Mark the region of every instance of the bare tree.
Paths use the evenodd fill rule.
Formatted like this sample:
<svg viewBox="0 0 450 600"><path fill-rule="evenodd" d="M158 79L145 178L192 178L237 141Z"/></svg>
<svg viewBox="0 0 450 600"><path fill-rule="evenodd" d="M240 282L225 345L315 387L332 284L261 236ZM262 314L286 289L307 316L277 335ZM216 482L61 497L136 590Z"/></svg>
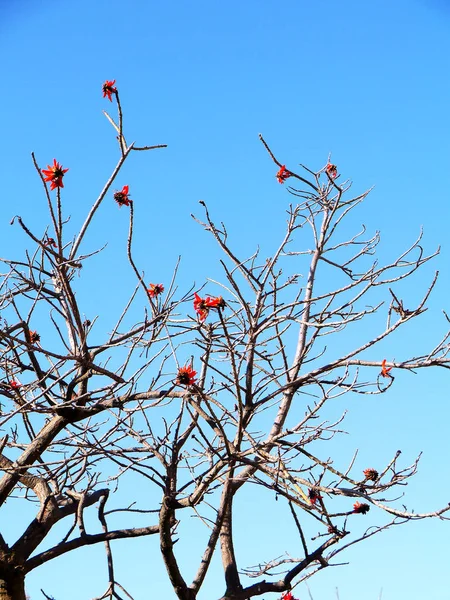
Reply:
<svg viewBox="0 0 450 600"><path fill-rule="evenodd" d="M289 207L285 234L270 258L242 257L229 244L225 225L215 226L204 202L201 224L213 237L224 254L222 296L208 296L201 290L179 294L174 277L163 284L146 282L132 255L134 207L127 185L113 194L111 188L123 164L133 152L164 147L127 145L123 131L123 115L115 82L105 82L104 95L118 105L118 122L106 115L117 132L120 154L117 165L75 236L67 238L67 219L61 199L65 169L56 160L44 170L32 159L42 181L50 218L48 230L38 235L19 216L14 219L28 236L30 247L21 260L2 259L1 308L2 427L0 506L8 499L15 504L36 503L35 518L23 522L23 532L9 544L0 535L0 600L25 600L25 576L39 566L83 546L104 543L110 580L101 598L132 598L115 576L112 540L152 535L149 545L160 551L176 596L181 600L196 600L217 549L222 558L224 578L215 595L222 600L243 600L272 592L292 597L288 590L330 564L345 549L399 523L430 517L443 518L448 506L425 513L407 511L400 500L388 500L388 492L399 489L416 473L418 460L404 466L398 452L389 463L356 473L353 463L341 466L327 455L327 442L341 432L342 417L330 423L325 412L332 400L347 394L382 394L394 384L395 371L449 366L449 332L429 351L393 363L374 355L372 348L426 311L426 302L436 282L435 276L417 305L405 307L399 293L401 281L411 276L438 253L424 254L419 239L393 261L381 267L374 258L379 239L362 231L339 241L342 222L368 195L349 196L350 182L340 183L337 167L329 162L317 172L303 167L301 175L284 167L260 138L278 169L278 181L295 183L288 189L296 204ZM128 259L137 282L110 332L103 331L95 316L86 317L77 291L83 281L83 264L93 256L79 253L98 208L112 197L129 212ZM290 513L303 553L256 558L257 567L237 564L233 526L234 504L245 484L257 496L266 494L279 497L278 510ZM175 546L182 521L195 515L194 524L208 535L194 580L188 581ZM387 316L387 323L373 336L365 339L362 321L378 312ZM145 502L127 495L119 482L130 477L146 484ZM126 525L136 515L147 520L147 526L112 529L108 523L121 512ZM372 508L385 517L360 533L351 533L356 519L370 519ZM342 339L353 326L364 340L342 354ZM53 526L66 519L66 533L55 545L47 541ZM96 504L99 527L93 533L85 524Z"/></svg>

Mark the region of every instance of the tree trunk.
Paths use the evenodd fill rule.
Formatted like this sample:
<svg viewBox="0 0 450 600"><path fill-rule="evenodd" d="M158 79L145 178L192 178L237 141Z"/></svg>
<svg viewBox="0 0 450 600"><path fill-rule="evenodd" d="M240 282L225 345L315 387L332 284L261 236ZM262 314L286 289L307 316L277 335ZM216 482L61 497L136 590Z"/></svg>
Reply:
<svg viewBox="0 0 450 600"><path fill-rule="evenodd" d="M15 577L11 577L7 579L0 578L0 600L26 600L25 587L25 579L23 575L16 575Z"/></svg>

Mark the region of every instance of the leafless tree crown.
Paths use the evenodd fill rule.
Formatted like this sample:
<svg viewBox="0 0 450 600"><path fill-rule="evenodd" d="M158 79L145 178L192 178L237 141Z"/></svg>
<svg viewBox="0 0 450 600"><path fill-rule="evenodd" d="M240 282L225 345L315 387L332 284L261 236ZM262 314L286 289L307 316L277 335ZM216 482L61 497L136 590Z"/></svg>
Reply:
<svg viewBox="0 0 450 600"><path fill-rule="evenodd" d="M419 238L390 264L380 265L375 256L380 236L367 236L365 229L342 239L342 222L368 195L350 196L350 185L330 162L316 172L302 166L298 174L279 162L261 135L261 140L291 196L284 235L270 257L243 257L230 245L225 225L215 225L204 201L199 222L223 251L223 280L180 293L176 283L177 265L171 278L163 283L146 281L133 256L134 203L127 187L114 193L112 187L125 161L136 151L155 150L165 145L139 147L124 140L122 105L112 81L105 94L116 101L118 119L106 115L116 132L120 154L117 165L75 236L66 238L67 217L63 205L61 165L48 179L32 155L48 206L49 228L39 234L19 216L12 219L28 236L27 249L19 260L2 259L0 308L1 391L0 506L10 499L18 509L24 501L36 504L34 519L23 522L22 533L12 541L0 536L0 600L25 600L24 577L39 566L79 547L101 543L105 545L109 579L103 598L133 598L115 576L112 540L149 535L149 553L160 550L175 594L181 600L195 600L205 580L214 553L221 553L224 577L214 596L223 600L242 600L271 593L284 594L319 570L335 563L339 553L395 524L427 517L445 517L448 506L424 514L405 510L400 490L416 472L418 459L406 466L397 452L386 465L370 465L362 472L328 455L328 441L340 433L345 414L332 422L326 416L327 405L346 394L381 394L395 384L395 375L401 369L416 372L425 367L448 367L449 333L425 353L390 363L372 348L422 314L437 277L424 287L421 300L413 306L401 298L399 285L438 253L425 254ZM129 211L128 260L137 282L110 332L104 332L95 315L86 315L76 290L83 285L83 265L93 256L82 252L98 209L115 197L122 217ZM277 511L288 511L300 543L281 556L262 555L254 548L255 566L238 564L233 523L236 502L244 485L258 498L278 497ZM193 580L188 580L176 547L181 522L189 519L207 540ZM384 327L352 348L349 330L364 336L363 321L378 313L386 316ZM55 546L46 542L51 529L65 519L66 533ZM145 499L129 493L121 481L131 481L145 489ZM93 530L84 524L96 505L99 525ZM125 527L114 529L108 523L121 514ZM365 519L368 528L361 534L360 519ZM48 581L44 596L54 593ZM146 525L137 528L135 519L145 520ZM107 290L101 303L109 302Z"/></svg>

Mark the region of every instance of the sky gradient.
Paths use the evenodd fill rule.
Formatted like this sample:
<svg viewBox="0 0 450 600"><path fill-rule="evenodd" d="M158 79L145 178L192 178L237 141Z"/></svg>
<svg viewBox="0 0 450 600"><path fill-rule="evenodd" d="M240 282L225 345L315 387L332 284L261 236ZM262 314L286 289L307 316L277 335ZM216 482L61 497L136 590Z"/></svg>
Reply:
<svg viewBox="0 0 450 600"><path fill-rule="evenodd" d="M381 230L380 261L387 261L412 242L424 227L423 245L429 253L441 245L441 253L403 293L413 305L439 269L440 279L422 321L384 348L388 360L399 359L407 352L431 349L447 327L441 309L449 311L450 262L448 177L450 109L450 4L447 0L309 1L287 0L281 4L266 0L173 2L104 0L68 2L45 0L0 1L0 54L2 62L2 146L0 168L4 182L4 201L0 229L2 256L24 251L24 237L10 222L15 213L44 231L47 219L41 185L29 156L32 150L43 168L56 157L67 169L65 195L75 230L103 186L118 157L114 132L101 112L113 107L101 94L102 82L116 79L124 111L126 137L139 145L168 143L168 149L136 154L122 172L115 187L128 184L138 212L136 257L152 281L166 281L181 254L180 289L219 277L218 250L190 215L202 215L197 201L205 199L216 221L224 221L241 255L251 254L258 244L268 253L284 230L285 210L292 199L274 177L276 169L257 137L261 132L281 162L294 169L301 163L320 170L330 155L345 177L353 180L355 194L375 186L358 214L348 224L357 228L364 222L370 232ZM375 461L378 451L391 455L400 448L410 463L420 451L424 452L419 473L408 489L408 505L420 512L432 511L449 502L448 374L431 372L399 377L395 390L371 400L348 399L346 429L351 433L336 451L351 454L352 449L361 448L362 460ZM447 542L450 523L437 520L399 526L352 549L344 557L350 565L325 570L309 581L313 600L335 600L337 587L340 600L449 600ZM89 600L104 589L106 573L102 549L92 548L76 552L31 573L27 588L32 600L42 598L40 587L60 600ZM84 249L87 253L110 242L104 254L85 274L85 302L95 310L95 290L105 286L113 288L126 242L127 219L111 201L93 227L94 238ZM117 569L136 598L173 598L162 567L152 554L153 540L117 541ZM133 279L131 272L111 293L113 302ZM267 533L282 551L276 521ZM199 600L211 600L215 587L207 583ZM309 598L305 585L294 590L300 600ZM243 511L254 505L244 496ZM250 546L258 540L243 539Z"/></svg>

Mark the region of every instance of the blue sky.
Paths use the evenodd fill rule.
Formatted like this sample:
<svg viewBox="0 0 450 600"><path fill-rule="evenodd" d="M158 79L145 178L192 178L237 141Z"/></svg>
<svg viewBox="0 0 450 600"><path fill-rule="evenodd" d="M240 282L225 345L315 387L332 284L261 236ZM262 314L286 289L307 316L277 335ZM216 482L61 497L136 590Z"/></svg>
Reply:
<svg viewBox="0 0 450 600"><path fill-rule="evenodd" d="M0 1L0 53L2 57L1 152L4 198L0 230L3 257L24 249L24 237L8 223L16 213L43 231L47 222L44 198L29 155L33 150L43 167L55 157L70 169L66 177L65 198L75 231L118 159L113 130L100 111L113 108L102 96L100 87L105 79L116 79L124 109L126 137L140 144L167 143L169 148L135 155L118 178L116 188L128 183L139 215L136 228L137 258L151 281L165 281L181 253L180 288L203 284L207 277L219 278L218 251L189 214L200 214L198 200L206 200L217 222L223 219L242 256L251 253L258 243L269 252L283 230L286 207L292 200L274 178L275 170L257 137L261 131L281 161L293 169L299 162L319 170L330 154L342 173L353 180L356 193L376 186L351 224L382 232L380 260L388 260L415 238L423 225L425 247L430 251L440 244L443 252L405 292L415 302L437 268L440 280L421 323L384 350L400 359L408 348L430 348L446 328L440 309L449 309L450 255L447 232L450 214L448 184L450 109L450 4L447 0L307 1L287 0L281 4L265 0L171 2L102 0L69 2L45 0ZM349 399L348 436L337 451L361 448L363 464L381 451L391 455L399 448L412 460L419 451L424 451L422 466L408 493L409 502L419 511L430 511L450 500L446 472L449 463L447 380L445 373L422 373L415 377L399 376L395 391L368 401ZM347 553L350 565L324 571L309 582L314 600L335 598L338 587L341 600L376 600L383 588L382 600L448 600L447 552L448 522L422 522L395 529ZM89 252L109 241L108 248L86 273L85 301L94 311L97 291L115 283L125 245L127 219L113 202L103 207L85 251ZM30 577L28 590L33 600L41 597L39 589L47 586L57 600L84 600L100 592L102 573L86 568L82 583L70 579L102 552L91 548L60 560L53 568L38 569ZM151 571L147 564L159 564L151 550L158 542L118 542L119 569L137 598L172 597L160 567ZM146 575L157 573L155 586L150 594ZM122 279L113 296L120 296L129 279ZM295 590L299 599L309 598L305 586ZM216 588L210 583L201 599L209 599ZM277 547L284 545L271 528Z"/></svg>

